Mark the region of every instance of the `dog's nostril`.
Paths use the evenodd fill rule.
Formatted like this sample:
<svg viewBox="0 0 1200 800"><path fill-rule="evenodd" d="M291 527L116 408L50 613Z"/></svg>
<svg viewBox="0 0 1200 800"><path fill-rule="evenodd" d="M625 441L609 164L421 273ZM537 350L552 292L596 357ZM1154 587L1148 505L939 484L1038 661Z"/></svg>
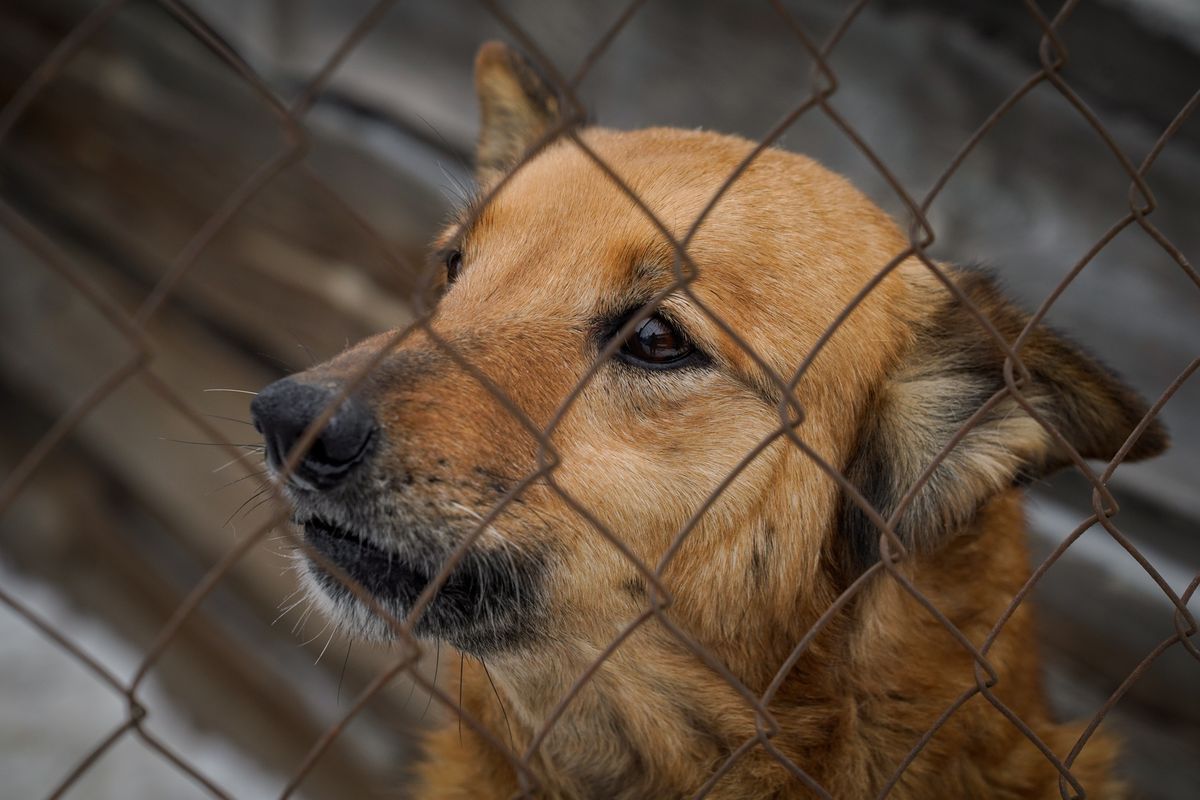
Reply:
<svg viewBox="0 0 1200 800"><path fill-rule="evenodd" d="M349 462L357 458L368 443L374 426L367 417L352 406L344 405L330 420L322 434L315 443L314 452L324 460L332 464Z"/></svg>
<svg viewBox="0 0 1200 800"><path fill-rule="evenodd" d="M344 481L358 464L366 458L375 437L375 422L366 404L357 397L342 399L337 409L316 435L291 474L295 484L305 488L330 489ZM286 378L269 385L251 403L252 422L264 437L268 462L276 469L281 469L308 430L338 398L338 389L308 383L292 378Z"/></svg>

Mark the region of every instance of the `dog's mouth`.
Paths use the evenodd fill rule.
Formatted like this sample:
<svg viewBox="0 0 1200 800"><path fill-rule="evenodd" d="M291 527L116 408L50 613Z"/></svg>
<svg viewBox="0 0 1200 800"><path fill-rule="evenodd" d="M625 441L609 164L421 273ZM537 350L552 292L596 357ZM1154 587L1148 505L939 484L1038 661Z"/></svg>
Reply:
<svg viewBox="0 0 1200 800"><path fill-rule="evenodd" d="M433 577L433 573L416 568L414 559L408 558L398 549L386 549L370 539L352 530L320 517L312 517L300 523L306 543L321 556L345 575L336 575L316 559L309 558L310 564L323 584L328 580L337 581L343 591L353 593L352 589L345 585L345 577L379 600L397 600L418 595Z"/></svg>
<svg viewBox="0 0 1200 800"><path fill-rule="evenodd" d="M331 611L352 629L371 639L392 639L397 625L402 624L419 596L442 572L453 549L433 555L407 551L402 546L388 547L379 543L377 535L366 535L318 516L297 521L306 542L320 558L307 557L308 574L319 590L334 602ZM447 575L411 629L417 636L443 638L461 650L478 655L511 647L530 638L540 614L545 560L541 556L470 547ZM371 595L375 603L362 603L361 592ZM323 562L338 569L331 571ZM390 619L380 618L383 611Z"/></svg>
<svg viewBox="0 0 1200 800"><path fill-rule="evenodd" d="M361 548L371 548L372 555L386 553L383 549L369 542L348 529L320 517L313 517L305 521L298 523L303 530L306 540L313 545L332 550L344 543L352 543Z"/></svg>

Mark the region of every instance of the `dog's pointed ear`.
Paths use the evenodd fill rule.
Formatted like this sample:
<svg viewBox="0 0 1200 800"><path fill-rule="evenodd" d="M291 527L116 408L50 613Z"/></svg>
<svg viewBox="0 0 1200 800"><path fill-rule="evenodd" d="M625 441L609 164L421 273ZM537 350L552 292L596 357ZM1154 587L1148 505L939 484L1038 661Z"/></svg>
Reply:
<svg viewBox="0 0 1200 800"><path fill-rule="evenodd" d="M886 521L909 490L964 424L1004 385L1004 354L967 308L948 291L942 290L934 314L914 326L912 345L868 406L856 451L851 456L844 474ZM948 454L898 518L895 530L907 547L929 553L963 530L987 500L1005 489L1032 481L1072 462L1069 453L1010 395L985 414ZM1034 409L1085 459L1111 460L1148 410L1142 399L1103 366L1062 337L1039 324L1018 353L1032 379L1020 391ZM1011 344L1030 319L1005 299L989 276L974 271L952 274L962 292ZM879 559L879 530L848 495L842 498L841 536L848 569L855 575ZM1141 460L1161 453L1168 443L1164 427L1152 420L1132 446L1125 461Z"/></svg>
<svg viewBox="0 0 1200 800"><path fill-rule="evenodd" d="M500 42L490 41L481 46L475 61L475 84L480 106L481 125L477 148L476 177L481 185L486 185L517 163L526 150L558 122L560 117L559 103L556 94L528 60L517 51Z"/></svg>

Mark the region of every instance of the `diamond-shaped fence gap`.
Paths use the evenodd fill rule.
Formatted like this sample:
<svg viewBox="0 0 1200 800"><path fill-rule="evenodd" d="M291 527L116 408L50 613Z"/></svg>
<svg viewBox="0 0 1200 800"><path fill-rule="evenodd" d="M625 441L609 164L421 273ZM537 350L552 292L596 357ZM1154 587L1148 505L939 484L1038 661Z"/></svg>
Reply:
<svg viewBox="0 0 1200 800"><path fill-rule="evenodd" d="M308 123L314 134L314 149L302 168L305 195L314 210L321 238L313 244L319 254L346 262L369 285L406 303L413 294L421 290L420 275L429 247L417 245L445 221L449 208L460 202L470 176L453 155L415 139L400 129L388 127L377 147L363 151L342 146L337 139L348 134L376 140L370 129L353 126L336 131L326 142L320 122L314 116ZM414 170L408 166L415 153L428 170Z"/></svg>
<svg viewBox="0 0 1200 800"><path fill-rule="evenodd" d="M413 276L399 268L391 254L380 250L388 241L366 235L362 223L325 179L297 164L280 174L216 235L174 292L172 300L205 318L219 321L221 332L261 363L261 369L276 376L308 368L334 356L347 345L375 332L408 323L412 316L405 298ZM381 211L405 212L406 206L377 191L379 186L364 188L354 199L363 204L379 204ZM354 156L339 165L342 188L374 166ZM262 387L263 383L228 381L212 385L244 390ZM198 406L222 400L214 395L187 397ZM249 394L239 398L242 419L248 419ZM308 319L325 319L322 325L305 324Z"/></svg>
<svg viewBox="0 0 1200 800"><path fill-rule="evenodd" d="M46 16L45 9L32 10L7 7L4 29L9 38L5 41L7 58L3 67L3 107L0 111L0 139L4 139L44 86L100 31L125 4L125 0L110 0L92 8L73 9L76 13L63 9Z"/></svg>
<svg viewBox="0 0 1200 800"><path fill-rule="evenodd" d="M420 3L390 2L386 0L356 0L335 6L309 2L297 15L288 10L289 25L282 29L274 70L289 87L286 97L298 113L316 118L332 111L377 121L433 146L445 145L452 153L464 154L472 151L475 134L475 103L470 60L480 40L504 37L504 28L475 0L451 0L435 9ZM422 169L428 166L409 158L409 167Z"/></svg>
<svg viewBox="0 0 1200 800"><path fill-rule="evenodd" d="M364 671L390 659L392 654L372 644L358 642L354 672L346 674L351 643L311 609L295 591L280 599L277 611L268 619L259 619L250 611L259 604L238 596L232 579L221 582L171 638L167 648L152 666L151 679L171 683L201 700L201 712L208 708L206 725L241 749L251 751L278 776L288 776L314 741L342 716L345 706L364 677ZM394 694L380 698L335 745L311 785L321 791L348 774L396 778L395 763L413 756L404 736L396 737L395 728L407 720L402 696ZM222 695L215 694L208 676L228 669L224 663L238 663L237 681L225 680ZM254 697L256 702L242 705L234 718L225 709L239 697ZM197 640L211 651L204 663L197 658ZM286 547L270 538L260 549L277 549ZM147 727L156 731L154 718ZM189 677L202 668L201 676Z"/></svg>
<svg viewBox="0 0 1200 800"><path fill-rule="evenodd" d="M999 81L991 73L976 82L939 82L940 71L929 72L924 59L932 60L947 74L969 74L980 69L978 51L985 46L972 41L971 56L954 52L971 33L943 28L905 14L874 15L870 4L847 5L852 19L827 60L838 79L838 90L827 102L834 114L811 114L800 120L785 141L789 147L818 158L822 162L854 178L854 184L903 223L913 214L905 193L918 200L937 173L930 173L929 164L948 164L968 136L1020 82L1009 77ZM903 113L927 118L931 124L912 130L898 129L892 120ZM783 4L790 15L796 13L789 4ZM915 57L917 49L928 55Z"/></svg>
<svg viewBox="0 0 1200 800"><path fill-rule="evenodd" d="M207 218L281 144L280 127L272 113L227 70L213 65L213 57L181 31L160 19L154 20L155 31L173 31L179 42L142 32L122 13L74 56L41 90L0 150L0 166L18 204L61 237L70 237L146 283L154 282ZM62 116L66 109L89 116L88 126L73 126ZM143 15L155 9L142 6Z"/></svg>
<svg viewBox="0 0 1200 800"><path fill-rule="evenodd" d="M1148 647L1136 665L1125 674L1113 676L1102 693L1089 686L1091 665L1077 660L1050 673L1049 688L1055 699L1055 708L1087 722L1088 726L1081 734L1081 745L1093 726L1099 723L1102 733L1122 735L1125 756L1124 771L1132 784L1153 786L1181 757L1187 765L1181 778L1195 780L1200 773L1186 757L1187 716L1196 712L1194 697L1170 697L1155 687L1178 684L1180 680L1190 680L1195 671L1195 661L1176 636L1172 635L1153 647Z"/></svg>
<svg viewBox="0 0 1200 800"><path fill-rule="evenodd" d="M73 416L72 427L81 417L96 435L107 435L93 422L87 423L87 409L78 406L81 400L91 397L99 401L111 395L139 365L142 354L140 342L130 339L126 332L114 326L112 316L89 299L61 273L56 271L7 230L0 233L0 246L4 251L5 291L0 302L4 309L6 335L0 338L0 355L14 391L52 410L54 419ZM117 308L135 302L135 293L126 293L116 298ZM111 297L113 286L96 285L95 274L88 277L97 290ZM59 247L54 254L69 258L79 253L64 253ZM42 433L53 433L53 428L47 424Z"/></svg>
<svg viewBox="0 0 1200 800"><path fill-rule="evenodd" d="M310 2L281 3L271 0L255 3L236 3L196 1L175 2L171 0L137 0L133 4L139 6L157 6L158 10L176 16L181 13L191 16L202 22L212 33L236 52L255 73L262 77L264 87L279 97L286 97L288 82L280 75L279 64L289 54L292 43L290 35L295 28L303 28Z"/></svg>
<svg viewBox="0 0 1200 800"><path fill-rule="evenodd" d="M420 718L413 723L413 728L423 731L427 729L426 717L432 707L438 706L433 715L454 721L474 734L511 764L521 783L536 787L537 781L510 741L485 726L463 707L454 687L464 668L465 655L460 655L459 664L441 662L442 645L433 645L434 655L432 663L419 663L420 654L413 651L394 658L365 684L360 692L314 742L303 758L293 770L279 795L280 800L295 796L329 752L361 718L363 710L380 703L379 697L389 694L398 696L402 690L405 697L402 711L411 711L410 704L420 709ZM407 673L407 689L399 678ZM486 668L482 661L474 660L481 670ZM414 733L412 728L404 732L410 736ZM455 661L448 653L447 662Z"/></svg>
<svg viewBox="0 0 1200 800"><path fill-rule="evenodd" d="M583 85L584 97L598 124L617 128L670 125L688 128L711 127L712 116L705 117L702 108L731 121L722 131L758 140L775 122L811 92L812 57L793 45L794 39L767 1L713 6L710 14L680 19L668 5L649 2L640 7L603 56L594 62ZM834 24L829 8L820 8L803 18L818 42ZM772 90L741 94L710 91L710 87L734 77L748 85L771 86ZM632 116L637 108L650 109L651 115ZM563 63L574 66L579 56L566 56ZM731 40L730 32L740 32L747 38ZM790 132L784 141L799 142Z"/></svg>

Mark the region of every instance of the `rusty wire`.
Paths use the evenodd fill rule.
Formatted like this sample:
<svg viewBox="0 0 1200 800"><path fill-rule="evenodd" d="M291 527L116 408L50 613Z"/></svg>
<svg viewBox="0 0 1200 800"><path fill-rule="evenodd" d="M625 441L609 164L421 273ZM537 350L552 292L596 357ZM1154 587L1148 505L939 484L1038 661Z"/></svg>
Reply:
<svg viewBox="0 0 1200 800"><path fill-rule="evenodd" d="M750 752L760 748L820 798L829 791L772 744L780 727L771 710L772 699L818 634L859 594L878 581L894 580L964 648L974 664L974 684L957 697L915 743L879 792L885 798L936 733L972 696L982 696L1054 765L1064 799L1085 796L1070 768L1098 725L1156 659L1176 644L1200 660L1196 620L1187 607L1200 576L1178 595L1115 523L1119 507L1106 486L1139 435L1200 365L1194 360L1162 393L1120 451L1098 475L1022 392L1030 374L1021 359L1021 348L1064 291L1121 231L1136 225L1200 288L1200 274L1149 218L1158 205L1144 178L1157 157L1200 103L1199 92L1178 113L1140 165L1135 165L1061 74L1070 57L1059 35L1079 0L1067 0L1051 19L1031 0L1024 5L1040 31L1039 66L982 123L947 164L924 197L915 198L831 102L840 85L829 58L869 0L854 2L820 46L779 0L769 2L813 64L809 95L781 118L729 176L681 237L676 237L611 166L577 134L588 118L575 90L646 2L630 1L567 79L522 27L492 0L479 3L519 44L557 91L562 113L559 123L538 140L505 178L473 206L460 235L513 175L545 148L560 141L579 149L646 217L674 251L674 280L631 317L556 409L547 425L539 426L483 372L433 329L431 299L419 291L412 299L419 319L397 332L352 377L288 455L285 472L295 468L340 403L396 347L417 330L488 391L537 443L537 468L509 489L455 550L403 619L394 618L340 569L295 536L293 543L346 585L392 627L401 654L369 683L337 723L327 729L297 766L278 796L290 797L352 718L399 674L405 673L509 760L525 797L539 792L538 778L530 767L544 741L581 690L634 632L653 620L739 694L756 717L756 732L730 752L694 795L703 798ZM559 699L523 753L514 751L416 668L424 649L411 631L464 554L498 516L535 482L541 482L625 557L646 583L646 604ZM683 295L753 361L780 393L779 425L744 456L675 535L657 564L642 563L623 540L554 480L560 460L551 436L607 357L669 295ZM909 240L844 307L791 376L775 372L733 328L691 291L699 270L687 247L726 190L803 115L822 113L871 164L909 212ZM665 613L674 600L661 578L680 548L718 498L764 450L784 440L811 458L879 530L881 559L846 588L797 643L764 692L758 695ZM794 391L819 353L873 290L905 260L916 257L963 305L1004 355L1004 386L966 421L885 519L834 466L825 462L803 439L805 412ZM1048 84L1096 133L1130 181L1127 215L1114 222L1048 295L1015 341L1008 341L926 252L936 240L928 210L978 143L1036 87ZM1093 489L1093 510L1034 571L978 648L907 578L902 569L908 555L893 526L942 461L998 402L1011 398L1058 443ZM1145 656L1090 721L1069 754L1061 759L993 691L999 677L988 656L993 642L1049 569L1087 531L1097 525L1129 552L1174 606L1175 632ZM380 0L364 15L290 102L280 97L185 0L153 0L244 83L278 120L281 146L228 195L182 247L136 311L130 315L94 286L66 254L10 205L0 200L0 222L41 262L67 281L124 338L130 353L59 418L0 484L0 514L10 507L34 473L93 409L129 380L141 381L164 402L234 457L242 452L157 373L146 326L212 242L259 192L286 171L300 168L317 186L323 201L338 208L396 267L412 274L422 270L396 255L382 236L306 164L305 118L337 70L388 13L395 0ZM191 615L234 565L287 517L281 512L236 543L187 595L146 650L132 680L124 682L11 593L0 590L0 600L127 701L129 715L66 772L50 796L61 797L111 747L130 733L219 799L230 795L143 725L150 712L142 702L140 686ZM74 26L0 110L0 144L36 98L127 4L126 0L107 0Z"/></svg>

